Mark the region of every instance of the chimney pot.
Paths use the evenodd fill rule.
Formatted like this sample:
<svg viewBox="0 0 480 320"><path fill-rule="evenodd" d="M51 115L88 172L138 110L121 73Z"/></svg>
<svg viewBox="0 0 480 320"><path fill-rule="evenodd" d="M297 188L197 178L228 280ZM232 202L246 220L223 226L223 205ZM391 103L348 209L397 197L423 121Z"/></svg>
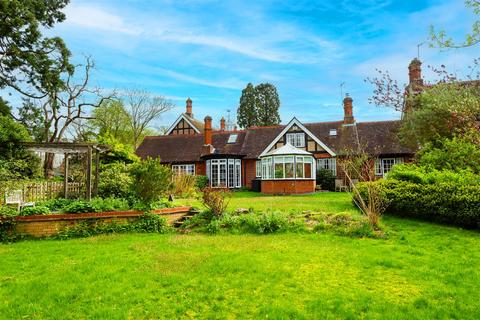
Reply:
<svg viewBox="0 0 480 320"><path fill-rule="evenodd" d="M353 100L349 95L347 92L346 96L343 101L344 109L344 119L343 123L344 125L349 124L354 124L355 122L355 120L353 116Z"/></svg>
<svg viewBox="0 0 480 320"><path fill-rule="evenodd" d="M188 117L193 117L192 108L192 101L189 97L186 101L186 115L190 116Z"/></svg>

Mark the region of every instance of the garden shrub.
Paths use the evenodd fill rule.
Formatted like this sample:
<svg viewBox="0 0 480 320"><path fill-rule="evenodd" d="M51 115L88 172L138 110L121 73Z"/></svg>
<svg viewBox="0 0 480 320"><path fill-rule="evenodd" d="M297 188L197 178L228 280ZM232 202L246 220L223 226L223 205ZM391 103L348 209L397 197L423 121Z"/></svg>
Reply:
<svg viewBox="0 0 480 320"><path fill-rule="evenodd" d="M202 190L208 186L209 182L208 177L203 175L197 175L196 178L196 186L197 190Z"/></svg>
<svg viewBox="0 0 480 320"><path fill-rule="evenodd" d="M9 217L16 216L18 215L18 211L15 209L11 207L7 206L0 206L0 217Z"/></svg>
<svg viewBox="0 0 480 320"><path fill-rule="evenodd" d="M227 188L215 188L207 187L202 190L203 194L202 200L205 207L211 211L214 215L218 217L225 213L231 193Z"/></svg>
<svg viewBox="0 0 480 320"><path fill-rule="evenodd" d="M51 211L63 211L64 208L76 200L72 199L58 198L54 199L48 200L47 201L41 202L37 205L45 206Z"/></svg>
<svg viewBox="0 0 480 320"><path fill-rule="evenodd" d="M459 183L455 181L444 181L433 184L423 184L406 181L389 179L373 182L360 183L358 187L363 197L366 187L365 183L374 183L380 185L384 191L384 195L389 201L387 212L395 215L420 218L433 221L458 225L471 228L480 227L480 185L476 184L471 185Z"/></svg>
<svg viewBox="0 0 480 320"><path fill-rule="evenodd" d="M99 196L104 197L129 198L133 197L133 178L130 173L130 166L119 162L103 165L99 175Z"/></svg>
<svg viewBox="0 0 480 320"><path fill-rule="evenodd" d="M19 215L23 216L38 215L46 215L51 213L50 209L48 207L44 206L37 206L33 207L27 207L23 209L19 212Z"/></svg>
<svg viewBox="0 0 480 320"><path fill-rule="evenodd" d="M87 237L102 234L125 233L133 232L148 233L165 233L171 230L167 223L167 220L163 217L153 214L146 213L138 218L136 221L128 223L118 223L114 222L110 223L105 223L94 219L88 220L65 229L55 236L55 238L64 239L79 237Z"/></svg>
<svg viewBox="0 0 480 320"><path fill-rule="evenodd" d="M323 191L324 190L335 191L335 176L332 172L331 170L325 169L319 169L317 172L316 177L316 181L317 185L320 185Z"/></svg>
<svg viewBox="0 0 480 320"><path fill-rule="evenodd" d="M392 170L388 174L386 178L388 180L398 180L421 184L451 183L454 183L464 185L475 185L480 184L480 176L473 173L469 170L456 171L446 170L440 170L423 167L411 164L400 164L394 166Z"/></svg>
<svg viewBox="0 0 480 320"><path fill-rule="evenodd" d="M455 137L451 139L445 139L439 140L434 143L429 143L420 150L417 155L419 164L424 167L440 170L447 169L445 170L462 171L468 169L477 174L480 174L480 149L476 144L458 137Z"/></svg>
<svg viewBox="0 0 480 320"><path fill-rule="evenodd" d="M173 194L178 197L182 197L184 198L193 196L196 192L196 186L197 180L195 176L194 175L182 174L178 174L173 176Z"/></svg>
<svg viewBox="0 0 480 320"><path fill-rule="evenodd" d="M130 208L128 201L124 199L110 198L104 198L106 199L98 198L93 198L90 202L82 200L76 200L71 202L62 209L66 213L84 213L101 212L118 211L122 211L129 210Z"/></svg>
<svg viewBox="0 0 480 320"><path fill-rule="evenodd" d="M155 159L148 158L133 165L132 170L133 182L133 190L136 196L147 205L159 200L171 191L172 183L172 171L170 167L162 165L159 158Z"/></svg>

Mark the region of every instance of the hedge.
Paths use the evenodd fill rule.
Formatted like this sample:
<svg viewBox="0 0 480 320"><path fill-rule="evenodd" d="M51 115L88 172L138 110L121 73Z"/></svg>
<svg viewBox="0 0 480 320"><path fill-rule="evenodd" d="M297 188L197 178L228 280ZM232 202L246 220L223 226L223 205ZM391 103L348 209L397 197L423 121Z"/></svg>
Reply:
<svg viewBox="0 0 480 320"><path fill-rule="evenodd" d="M476 228L480 227L480 185L466 185L453 182L444 182L433 184L422 184L399 180L387 179L374 182L359 183L358 186L360 193L364 199L367 199L366 192L368 183L380 184L389 203L386 212L394 215L419 218L432 221L456 225L469 228Z"/></svg>

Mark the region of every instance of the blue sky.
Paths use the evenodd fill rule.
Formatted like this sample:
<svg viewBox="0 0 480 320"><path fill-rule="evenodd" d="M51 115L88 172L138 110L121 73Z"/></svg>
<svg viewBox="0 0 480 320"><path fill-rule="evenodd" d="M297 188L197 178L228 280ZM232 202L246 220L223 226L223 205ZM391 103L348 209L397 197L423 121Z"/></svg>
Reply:
<svg viewBox="0 0 480 320"><path fill-rule="evenodd" d="M192 97L195 117L201 119L208 114L213 117L215 123L231 109L234 117L242 89L248 83L272 82L277 88L280 96L282 122L286 123L294 116L305 122L338 120L342 118L340 83L345 82L344 92L349 92L354 100L354 114L358 121L369 121L399 118L392 110L369 105L368 100L373 88L364 82L365 77L374 74L375 68L388 69L402 83L407 81L407 67L410 60L417 55L417 45L427 39L430 25L447 28L454 35L462 35L468 30L474 17L465 7L462 0L403 0L393 1L365 0L356 1L336 0L312 1L216 1L212 0L162 1L119 0L89 1L73 0L66 10L67 20L50 32L61 36L77 58L83 54L94 56L97 66L92 82L108 90L135 87L141 87L171 99L178 106L161 118L153 127L168 126L184 108L186 97ZM421 57L425 66L445 64L462 76L471 60L479 55L478 49L440 51L424 45L421 49Z"/></svg>

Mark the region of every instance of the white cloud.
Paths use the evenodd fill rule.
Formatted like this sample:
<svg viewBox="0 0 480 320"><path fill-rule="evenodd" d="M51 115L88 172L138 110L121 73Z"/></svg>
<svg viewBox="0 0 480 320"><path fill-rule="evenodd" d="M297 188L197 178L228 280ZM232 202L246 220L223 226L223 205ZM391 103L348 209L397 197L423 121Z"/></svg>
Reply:
<svg viewBox="0 0 480 320"><path fill-rule="evenodd" d="M89 5L80 5L72 3L64 11L67 17L65 24L73 26L105 31L116 32L131 35L139 35L141 30L125 23L125 22L120 16L110 13L105 9L97 6Z"/></svg>

